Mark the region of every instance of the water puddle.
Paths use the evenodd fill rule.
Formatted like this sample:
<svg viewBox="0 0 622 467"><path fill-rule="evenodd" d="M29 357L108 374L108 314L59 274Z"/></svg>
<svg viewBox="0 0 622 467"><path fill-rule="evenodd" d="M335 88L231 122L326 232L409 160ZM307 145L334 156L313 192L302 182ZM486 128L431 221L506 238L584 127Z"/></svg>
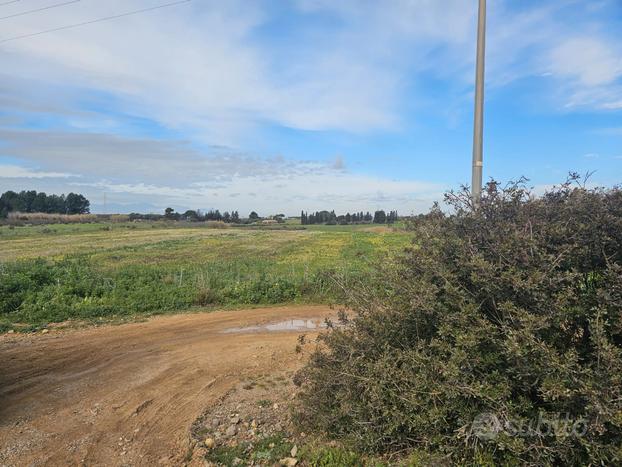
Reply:
<svg viewBox="0 0 622 467"><path fill-rule="evenodd" d="M261 332L299 331L310 330L315 330L323 328L326 328L326 323L321 319L293 319L284 321L262 325L258 325L245 327L238 327L225 329L220 333L238 333Z"/></svg>

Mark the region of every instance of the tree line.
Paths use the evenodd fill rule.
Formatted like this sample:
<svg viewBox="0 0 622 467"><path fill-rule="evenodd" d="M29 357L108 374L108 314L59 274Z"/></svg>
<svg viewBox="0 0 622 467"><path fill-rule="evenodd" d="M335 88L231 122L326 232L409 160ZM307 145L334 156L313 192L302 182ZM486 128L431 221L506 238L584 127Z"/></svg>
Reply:
<svg viewBox="0 0 622 467"><path fill-rule="evenodd" d="M239 215L238 211L232 211L230 212L226 211L222 213L217 209L204 212L200 210L188 210L183 213L178 213L173 208L167 207L164 212L164 218L171 220L200 221L221 221L227 223L241 223L241 219ZM258 219L258 216L254 211L250 215L254 214Z"/></svg>
<svg viewBox="0 0 622 467"><path fill-rule="evenodd" d="M334 210L330 211L324 210L309 214L309 212L301 211L301 225L323 224L330 225L341 225L366 223L383 224L392 224L398 220L398 215L397 211L390 211L388 215L384 210L376 210L373 216L370 212L363 213L363 211L351 214L349 212L344 215L336 215Z"/></svg>
<svg viewBox="0 0 622 467"><path fill-rule="evenodd" d="M38 192L34 190L28 191L25 190L18 193L14 191L6 191L0 197L0 217L6 217L10 212L37 213L64 214L86 214L90 212L90 201L80 194L70 193L66 196L63 194L59 195L53 194L48 195L44 192Z"/></svg>

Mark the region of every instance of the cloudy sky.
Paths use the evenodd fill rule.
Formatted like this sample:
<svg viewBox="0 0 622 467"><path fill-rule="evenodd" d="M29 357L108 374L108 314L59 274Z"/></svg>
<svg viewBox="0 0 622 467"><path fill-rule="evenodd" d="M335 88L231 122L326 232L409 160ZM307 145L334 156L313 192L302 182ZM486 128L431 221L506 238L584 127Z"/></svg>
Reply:
<svg viewBox="0 0 622 467"><path fill-rule="evenodd" d="M402 214L425 211L446 190L470 180L476 8L477 0L193 0L142 13L27 37L31 34L163 5L174 0L0 0L0 191L34 189L51 193L82 192L91 200L94 212L161 211L164 207L256 211L263 215L329 208L339 210L398 209ZM486 131L484 176L506 180L524 175L537 187L562 181L568 171L596 171L591 181L608 186L622 182L622 2L618 0L489 0Z"/></svg>

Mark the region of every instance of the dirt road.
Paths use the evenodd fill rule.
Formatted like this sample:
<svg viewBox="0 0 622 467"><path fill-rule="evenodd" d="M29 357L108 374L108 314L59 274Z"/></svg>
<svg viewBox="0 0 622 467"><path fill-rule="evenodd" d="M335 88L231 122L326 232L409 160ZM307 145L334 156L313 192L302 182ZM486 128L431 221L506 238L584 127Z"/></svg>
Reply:
<svg viewBox="0 0 622 467"><path fill-rule="evenodd" d="M327 307L303 306L180 315L154 318L146 322L69 331L51 332L43 336L0 336L0 465L180 465L188 451L188 428L198 415L240 381L255 375L300 365L294 349L299 330L287 330L288 326L279 325L268 330L262 326L295 318L322 318L332 313Z"/></svg>

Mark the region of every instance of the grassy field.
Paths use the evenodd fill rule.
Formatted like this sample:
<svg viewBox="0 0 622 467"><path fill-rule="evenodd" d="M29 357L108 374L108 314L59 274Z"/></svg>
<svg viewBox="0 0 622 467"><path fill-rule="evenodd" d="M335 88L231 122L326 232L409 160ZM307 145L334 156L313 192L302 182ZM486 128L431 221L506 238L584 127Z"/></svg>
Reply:
<svg viewBox="0 0 622 467"><path fill-rule="evenodd" d="M363 277L376 260L399 250L409 242L409 234L399 229L380 226L308 226L304 229L293 224L272 229L260 229L244 227L208 228L201 224L133 223L102 223L19 227L0 226L0 329L30 329L69 319L95 320L168 312L196 307L214 307L301 302L325 302L338 299L331 273L355 280Z"/></svg>

